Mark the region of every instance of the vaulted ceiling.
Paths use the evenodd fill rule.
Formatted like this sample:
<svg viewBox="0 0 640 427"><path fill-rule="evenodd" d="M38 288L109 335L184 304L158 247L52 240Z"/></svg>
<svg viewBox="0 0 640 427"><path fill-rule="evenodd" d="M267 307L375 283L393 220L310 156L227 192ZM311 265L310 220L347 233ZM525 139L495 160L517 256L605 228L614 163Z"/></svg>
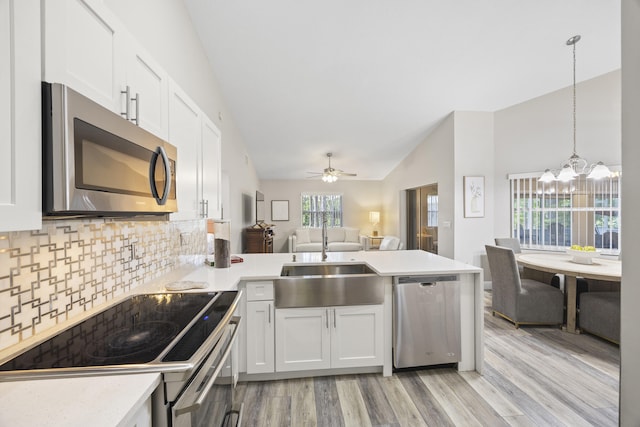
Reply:
<svg viewBox="0 0 640 427"><path fill-rule="evenodd" d="M616 0L332 0L315 1L283 0L259 1L185 0L229 107L261 179L304 179L309 171L320 171L327 166L326 152L333 152L332 167L359 174L355 179L382 179L452 111L496 111L572 84L572 52L565 40L578 33L583 37L577 46L577 81L582 81L620 68L620 2Z"/></svg>

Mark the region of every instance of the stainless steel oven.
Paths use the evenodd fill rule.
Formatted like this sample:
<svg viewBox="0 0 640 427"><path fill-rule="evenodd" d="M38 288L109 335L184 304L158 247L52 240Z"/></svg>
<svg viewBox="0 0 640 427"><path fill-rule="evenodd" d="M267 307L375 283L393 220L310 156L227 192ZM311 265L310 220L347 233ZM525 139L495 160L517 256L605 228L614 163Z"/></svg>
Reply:
<svg viewBox="0 0 640 427"><path fill-rule="evenodd" d="M164 214L177 211L176 184L177 148L64 85L42 82L43 156L43 212L45 216L117 216L139 214Z"/></svg>
<svg viewBox="0 0 640 427"><path fill-rule="evenodd" d="M240 298L240 291L227 291L215 293L170 293L135 295L77 324L7 360L0 360L0 381L6 381L149 372L159 372L163 380L153 395L153 427L200 426L236 426L241 424L241 402L234 401L234 391L237 379L237 367L233 363L240 318L234 315Z"/></svg>
<svg viewBox="0 0 640 427"><path fill-rule="evenodd" d="M216 346L188 385L180 393L175 402L167 402L165 408L170 411L171 423L172 427L236 426L241 424L242 406L234 408L234 392L237 380L237 366L233 365L232 351L233 352L239 325L235 323L228 326ZM171 376L169 372L165 376L165 381L169 384Z"/></svg>

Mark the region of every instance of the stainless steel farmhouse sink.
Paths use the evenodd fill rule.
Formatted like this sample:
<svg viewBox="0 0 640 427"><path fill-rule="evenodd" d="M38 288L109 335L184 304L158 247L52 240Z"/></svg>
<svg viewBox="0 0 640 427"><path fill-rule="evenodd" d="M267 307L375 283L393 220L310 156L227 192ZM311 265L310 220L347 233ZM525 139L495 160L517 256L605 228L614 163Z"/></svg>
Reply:
<svg viewBox="0 0 640 427"><path fill-rule="evenodd" d="M365 264L301 264L284 266L281 272L281 277L274 282L274 298L276 308L341 306L373 304L382 304L384 299L383 279Z"/></svg>

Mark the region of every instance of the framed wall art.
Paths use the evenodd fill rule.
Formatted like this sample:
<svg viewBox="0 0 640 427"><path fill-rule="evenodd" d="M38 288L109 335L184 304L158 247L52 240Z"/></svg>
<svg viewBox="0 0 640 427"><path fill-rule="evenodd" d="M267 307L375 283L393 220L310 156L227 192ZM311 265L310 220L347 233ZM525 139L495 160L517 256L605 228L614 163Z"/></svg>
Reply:
<svg viewBox="0 0 640 427"><path fill-rule="evenodd" d="M464 194L464 217L470 218L477 217L485 217L485 208L484 204L485 198L485 191L484 176L465 176L463 180Z"/></svg>
<svg viewBox="0 0 640 427"><path fill-rule="evenodd" d="M289 221L289 200L271 200L271 221Z"/></svg>

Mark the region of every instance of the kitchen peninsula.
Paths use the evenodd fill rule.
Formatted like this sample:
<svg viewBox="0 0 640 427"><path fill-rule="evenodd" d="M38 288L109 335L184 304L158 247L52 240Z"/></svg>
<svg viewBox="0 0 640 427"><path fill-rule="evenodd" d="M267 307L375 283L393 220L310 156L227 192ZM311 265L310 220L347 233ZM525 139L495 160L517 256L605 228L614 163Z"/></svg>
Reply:
<svg viewBox="0 0 640 427"><path fill-rule="evenodd" d="M408 251L328 253L328 259L322 263L320 253L298 253L294 262L293 254L243 254L244 262L232 265L228 268L217 268L206 266L183 268L136 288L133 293L149 293L164 292L166 284L177 280L200 281L208 283L208 288L190 290L186 292L210 292L244 289L244 299L239 309L243 317L247 315L247 299L258 294L275 280L280 278L282 267L286 265L315 264L350 264L365 263L384 280L384 303L381 308L382 316L382 357L374 366L368 366L366 372L380 372L384 375L392 375L392 283L394 277L400 276L453 274L459 276L460 294L461 359L458 365L459 371L483 370L483 292L482 269L423 251ZM270 374L250 374L252 364L248 360L247 319L243 318L239 346L239 369L242 379L258 379L285 378L294 375L319 375L362 371L357 368L329 369L322 371L282 372L277 369L264 370ZM15 390L26 393L24 383L1 382L0 395L9 395ZM52 407L50 414L69 413L81 410L92 411L91 405L80 409L75 406L68 408ZM91 377L97 390L110 381L110 377ZM12 408L0 405L0 413L13 412ZM141 400L132 398L132 412L136 413L135 405ZM0 353L0 360L8 357L9 349ZM57 424L53 418L50 425L65 425L62 420ZM40 381L29 381L35 388ZM48 337L34 337L40 341ZM73 319L73 324L83 319ZM110 301L110 306L118 301ZM268 300L269 294L262 299ZM38 404L47 405L46 401ZM55 379L43 381L60 381ZM14 347L13 352L19 350Z"/></svg>

